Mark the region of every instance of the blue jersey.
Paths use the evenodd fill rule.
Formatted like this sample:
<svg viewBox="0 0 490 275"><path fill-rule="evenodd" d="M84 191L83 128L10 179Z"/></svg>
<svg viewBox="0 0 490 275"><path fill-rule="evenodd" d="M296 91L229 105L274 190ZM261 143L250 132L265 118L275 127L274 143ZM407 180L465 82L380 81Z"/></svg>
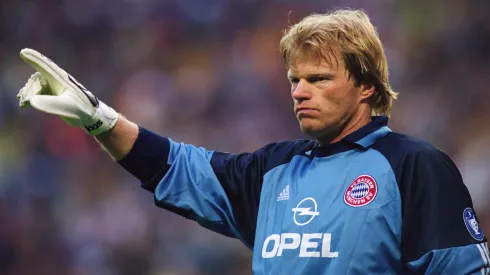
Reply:
<svg viewBox="0 0 490 275"><path fill-rule="evenodd" d="M119 163L142 182L142 187L154 193L156 205L193 220L205 227L221 234L239 239L253 251L253 274L490 274L490 267L487 243L472 207L472 202L458 169L448 156L428 143L393 132L387 128L387 117L374 117L372 122L338 142L327 146L321 146L315 141L307 140L287 141L270 144L252 153L232 154L212 151L173 141L141 128L133 150Z"/></svg>

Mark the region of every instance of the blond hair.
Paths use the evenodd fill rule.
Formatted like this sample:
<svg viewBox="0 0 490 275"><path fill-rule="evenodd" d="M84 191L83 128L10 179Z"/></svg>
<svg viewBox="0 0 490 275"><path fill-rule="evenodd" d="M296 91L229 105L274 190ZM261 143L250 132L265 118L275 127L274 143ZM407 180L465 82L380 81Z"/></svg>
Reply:
<svg viewBox="0 0 490 275"><path fill-rule="evenodd" d="M381 42L375 29L366 13L360 10L338 10L325 14L314 14L306 17L286 30L280 42L280 51L288 69L292 67L297 57L315 58L318 62L326 61L332 64L332 56L338 64L337 56L340 58L349 74L349 78L353 77L355 85L368 84L374 85L375 91L370 100L372 115L390 115L393 100L397 98L397 94L391 88L388 81L388 66Z"/></svg>

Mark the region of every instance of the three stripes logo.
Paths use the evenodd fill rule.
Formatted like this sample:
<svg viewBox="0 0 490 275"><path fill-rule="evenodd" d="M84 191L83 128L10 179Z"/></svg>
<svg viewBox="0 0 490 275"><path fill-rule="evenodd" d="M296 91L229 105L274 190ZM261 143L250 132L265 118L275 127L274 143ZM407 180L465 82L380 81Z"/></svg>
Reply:
<svg viewBox="0 0 490 275"><path fill-rule="evenodd" d="M288 184L280 193L278 197L277 196L277 201L280 201L289 200L290 196L290 185Z"/></svg>

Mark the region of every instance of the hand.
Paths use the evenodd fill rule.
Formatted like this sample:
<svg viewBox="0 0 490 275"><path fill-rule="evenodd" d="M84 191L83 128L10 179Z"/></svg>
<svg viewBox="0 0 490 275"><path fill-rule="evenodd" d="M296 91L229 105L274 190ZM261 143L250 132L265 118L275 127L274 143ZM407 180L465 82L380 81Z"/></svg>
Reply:
<svg viewBox="0 0 490 275"><path fill-rule="evenodd" d="M102 102L71 76L48 58L36 51L31 49L23 49L20 53L21 60L22 59L37 71L31 76L26 84L19 92L17 96L21 107L31 106L41 111L59 116L71 126L80 126L89 134L95 136L110 130L114 127L118 120L119 116L116 111Z"/></svg>

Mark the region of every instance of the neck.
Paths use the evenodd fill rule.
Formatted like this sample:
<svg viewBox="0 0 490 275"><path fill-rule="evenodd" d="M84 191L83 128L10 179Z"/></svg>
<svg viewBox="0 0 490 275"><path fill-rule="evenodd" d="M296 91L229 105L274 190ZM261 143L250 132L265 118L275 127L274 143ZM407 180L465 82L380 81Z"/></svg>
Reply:
<svg viewBox="0 0 490 275"><path fill-rule="evenodd" d="M320 146L325 146L337 142L366 125L371 121L370 113L366 114L361 114L355 115L346 121L340 126L339 133L334 137L329 137L327 136L318 138L318 143L319 141Z"/></svg>

